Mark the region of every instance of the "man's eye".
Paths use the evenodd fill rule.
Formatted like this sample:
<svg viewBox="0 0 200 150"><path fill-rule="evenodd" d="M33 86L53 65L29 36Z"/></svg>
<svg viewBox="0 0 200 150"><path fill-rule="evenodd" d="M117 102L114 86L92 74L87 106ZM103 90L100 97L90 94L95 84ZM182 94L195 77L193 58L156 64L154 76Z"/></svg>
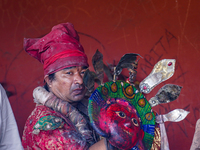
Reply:
<svg viewBox="0 0 200 150"><path fill-rule="evenodd" d="M71 75L73 73L71 72L67 72L65 73Z"/></svg>
<svg viewBox="0 0 200 150"><path fill-rule="evenodd" d="M86 71L81 71L81 74L84 75Z"/></svg>
<svg viewBox="0 0 200 150"><path fill-rule="evenodd" d="M119 117L124 118L126 118L126 114L125 113L120 111L116 111L116 113Z"/></svg>

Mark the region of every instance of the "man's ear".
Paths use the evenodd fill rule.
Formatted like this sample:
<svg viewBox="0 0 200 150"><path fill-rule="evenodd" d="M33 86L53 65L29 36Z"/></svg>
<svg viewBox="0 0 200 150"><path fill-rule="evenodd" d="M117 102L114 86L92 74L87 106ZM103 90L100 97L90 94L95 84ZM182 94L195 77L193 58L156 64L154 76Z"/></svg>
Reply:
<svg viewBox="0 0 200 150"><path fill-rule="evenodd" d="M48 86L51 88L52 84L52 81L50 80L48 75L45 75L44 79Z"/></svg>

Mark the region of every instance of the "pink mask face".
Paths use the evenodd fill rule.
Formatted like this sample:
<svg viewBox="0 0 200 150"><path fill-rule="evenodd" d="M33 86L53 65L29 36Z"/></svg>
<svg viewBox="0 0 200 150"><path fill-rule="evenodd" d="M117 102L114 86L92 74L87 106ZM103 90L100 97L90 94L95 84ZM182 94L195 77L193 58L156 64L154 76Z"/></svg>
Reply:
<svg viewBox="0 0 200 150"><path fill-rule="evenodd" d="M111 144L119 148L125 149L129 149L133 147L140 139L141 141L145 133L141 130L140 125L140 120L136 113L136 111L134 107L129 105L129 103L125 101L119 99L114 102L114 103L107 101L107 103L111 103L105 107L101 108L99 120L99 125L101 130L105 132L108 136L108 139Z"/></svg>

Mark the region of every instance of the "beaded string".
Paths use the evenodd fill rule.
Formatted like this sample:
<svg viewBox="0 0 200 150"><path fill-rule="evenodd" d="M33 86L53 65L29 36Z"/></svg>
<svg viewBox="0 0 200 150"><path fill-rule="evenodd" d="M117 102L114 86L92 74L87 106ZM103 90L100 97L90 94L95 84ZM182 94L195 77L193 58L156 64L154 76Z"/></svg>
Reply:
<svg viewBox="0 0 200 150"><path fill-rule="evenodd" d="M52 110L57 111L63 114L70 119L80 134L87 140L90 145L94 144L94 141L92 135L92 131L89 130L87 124L87 122L83 116L83 115L78 112L78 110L66 101L64 101L58 98L55 95L48 99L44 105L48 107L54 109Z"/></svg>

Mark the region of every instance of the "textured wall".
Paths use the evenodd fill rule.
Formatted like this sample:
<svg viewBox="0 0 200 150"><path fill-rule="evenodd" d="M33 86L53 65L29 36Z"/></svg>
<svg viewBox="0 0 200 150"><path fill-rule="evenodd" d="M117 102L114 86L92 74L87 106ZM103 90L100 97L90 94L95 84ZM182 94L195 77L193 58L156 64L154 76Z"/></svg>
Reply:
<svg viewBox="0 0 200 150"><path fill-rule="evenodd" d="M200 90L199 69L200 57L200 27L199 12L200 1L190 0L116 0L109 0L105 1L99 0L42 0L38 1L22 0L0 0L0 82L4 84L5 89L15 94L9 98L19 127L20 134L22 134L24 124L28 116L34 107L32 96L32 92L35 87L43 84L43 72L42 65L23 51L23 37L41 37L50 31L52 26L64 22L72 22L79 33L81 42L85 49L86 54L88 55L90 64L93 55L98 48L103 54L105 63L113 63L113 60L118 61L124 53L138 53L145 59L140 59L138 69L137 79L141 81L148 75L156 62L161 59L168 58L176 59L176 71L173 77L163 83L168 83L177 84L183 87L179 98L172 103L154 107L156 111L161 114L166 113L176 108L184 109L191 112L186 119L177 123L166 123L166 127L169 140L170 149L174 150L177 149L188 150L191 144L195 127L196 120L200 117L200 106L199 102ZM160 84L149 94L145 97L149 99L156 94L159 89L164 84Z"/></svg>

